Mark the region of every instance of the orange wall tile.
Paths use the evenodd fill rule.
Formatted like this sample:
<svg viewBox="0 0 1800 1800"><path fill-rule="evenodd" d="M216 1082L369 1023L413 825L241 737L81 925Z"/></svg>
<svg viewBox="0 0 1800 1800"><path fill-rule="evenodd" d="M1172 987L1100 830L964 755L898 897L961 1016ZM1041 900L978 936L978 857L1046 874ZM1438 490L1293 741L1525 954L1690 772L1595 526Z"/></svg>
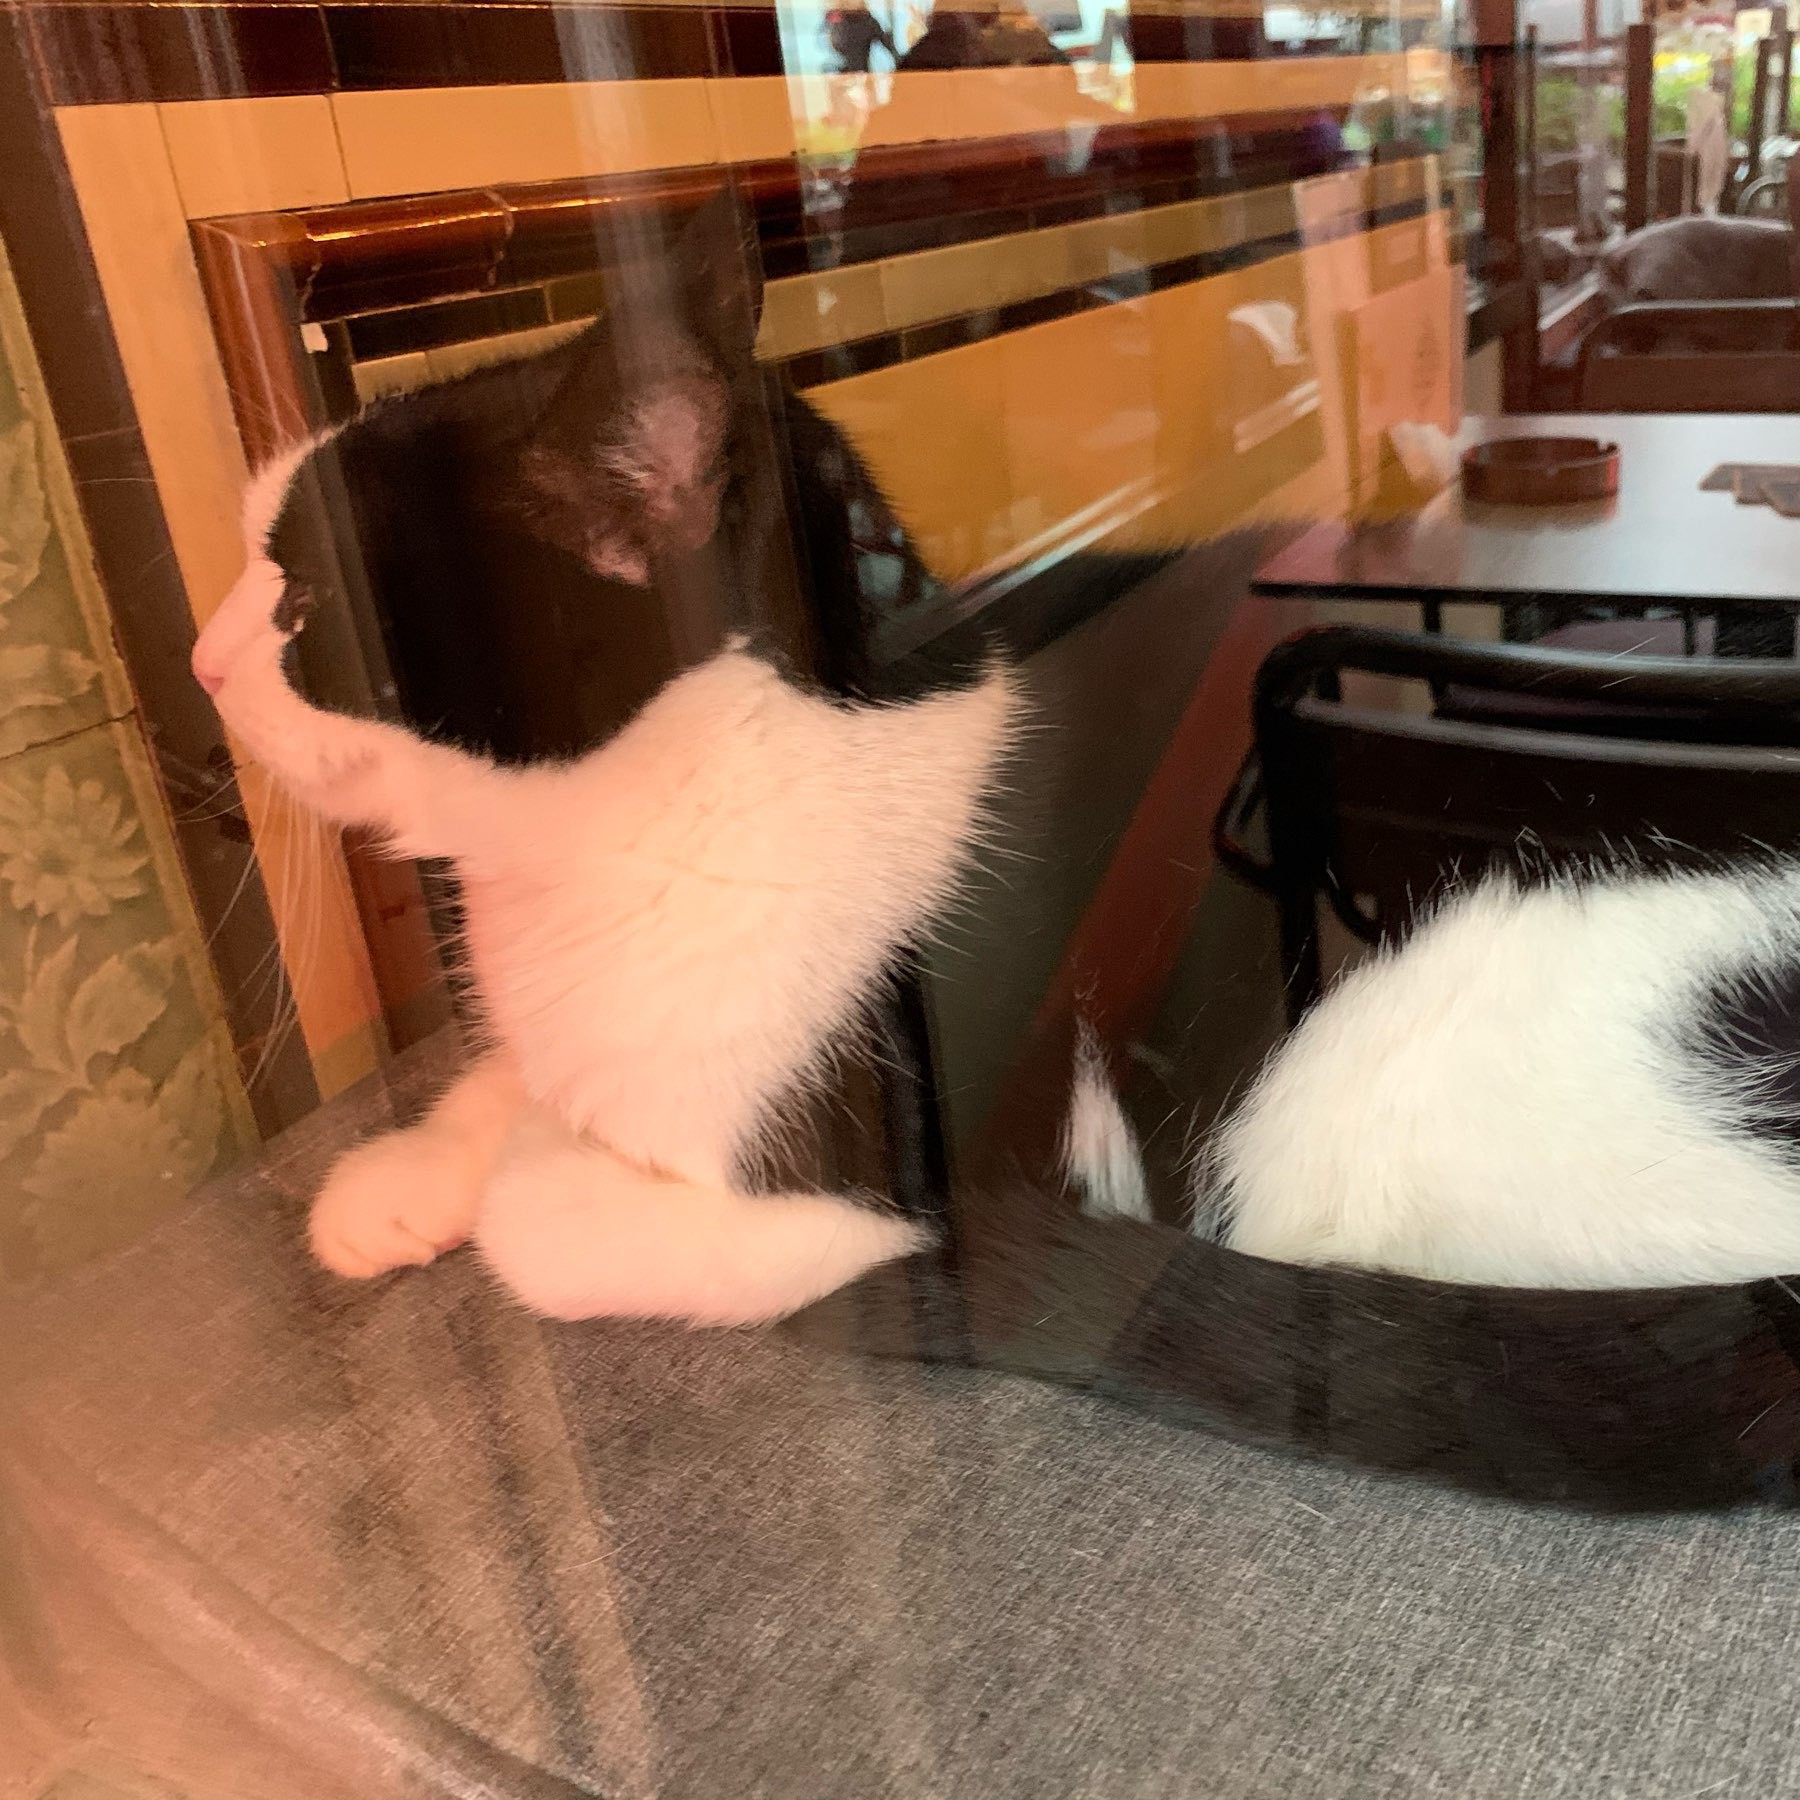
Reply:
<svg viewBox="0 0 1800 1800"><path fill-rule="evenodd" d="M892 496L934 570L945 579L966 579L984 568L1050 547L1060 527L1090 526L1095 509L1114 508L1111 548L1173 546L1215 533L1265 505L1272 491L1305 479L1304 492L1343 505L1348 475L1338 318L1369 295L1368 269L1386 258L1385 240L1420 231L1408 223L1335 241L1238 270L996 337L979 344L814 388L808 396L851 434ZM1232 324L1235 310L1270 305L1292 309L1309 347L1302 361L1284 370ZM1285 434L1265 425L1274 449L1234 448L1234 427L1262 414L1311 422ZM1434 291L1448 294L1439 260Z"/></svg>
<svg viewBox="0 0 1800 1800"><path fill-rule="evenodd" d="M320 95L171 103L157 108L183 210L189 218L342 202L350 197L329 100Z"/></svg>

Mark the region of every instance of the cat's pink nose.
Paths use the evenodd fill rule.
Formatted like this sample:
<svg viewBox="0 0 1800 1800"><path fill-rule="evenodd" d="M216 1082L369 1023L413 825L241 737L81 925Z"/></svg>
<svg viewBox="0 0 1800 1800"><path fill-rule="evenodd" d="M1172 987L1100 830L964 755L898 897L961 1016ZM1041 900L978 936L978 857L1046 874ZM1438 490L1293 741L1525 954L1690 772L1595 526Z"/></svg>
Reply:
<svg viewBox="0 0 1800 1800"><path fill-rule="evenodd" d="M197 644L191 658L191 670L197 682L209 696L216 696L224 681L223 673L214 668L209 659L203 655L203 646Z"/></svg>

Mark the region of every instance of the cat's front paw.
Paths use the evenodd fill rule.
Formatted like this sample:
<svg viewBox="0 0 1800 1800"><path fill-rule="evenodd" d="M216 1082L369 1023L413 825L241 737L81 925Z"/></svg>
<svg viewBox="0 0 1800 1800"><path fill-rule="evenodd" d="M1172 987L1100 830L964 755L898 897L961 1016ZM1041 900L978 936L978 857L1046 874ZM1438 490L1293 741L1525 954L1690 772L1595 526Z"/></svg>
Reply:
<svg viewBox="0 0 1800 1800"><path fill-rule="evenodd" d="M347 1278L366 1279L403 1266L428 1264L440 1254L461 1244L472 1231L485 1164L465 1145L425 1128L416 1127L379 1137L348 1152L333 1167L312 1208L308 1233L314 1257L326 1268Z"/></svg>

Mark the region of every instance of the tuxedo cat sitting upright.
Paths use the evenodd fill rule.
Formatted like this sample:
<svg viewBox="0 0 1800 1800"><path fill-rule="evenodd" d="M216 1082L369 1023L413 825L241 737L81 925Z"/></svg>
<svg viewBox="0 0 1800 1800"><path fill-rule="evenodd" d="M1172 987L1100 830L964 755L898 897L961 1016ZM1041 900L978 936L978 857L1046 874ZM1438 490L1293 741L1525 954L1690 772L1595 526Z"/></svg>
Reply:
<svg viewBox="0 0 1800 1800"><path fill-rule="evenodd" d="M398 855L450 859L461 887L467 955L487 1050L423 1122L356 1148L335 1166L311 1213L311 1243L321 1262L349 1277L425 1261L468 1238L517 1297L547 1314L667 1316L722 1325L771 1318L927 1241L923 1229L877 1202L813 1193L747 1193L743 1171L778 1103L801 1085L869 1003L885 968L950 895L1020 708L1014 676L981 658L901 677L874 699L858 656L881 609L916 595L929 580L847 442L795 394L771 389L753 358L760 292L733 207L714 203L668 256L621 272L625 302L559 348L376 406L262 469L246 498L244 572L202 631L192 665L243 751L325 818L380 830ZM795 616L818 622L813 656L850 695L809 690L784 674L779 639ZM769 613L784 583L805 602L784 620ZM788 512L800 519L799 568L789 563ZM316 528L321 511L341 521L335 543ZM367 666L374 680L359 693L344 674Z"/></svg>
<svg viewBox="0 0 1800 1800"><path fill-rule="evenodd" d="M243 748L326 817L379 828L400 854L449 858L456 868L489 1052L424 1123L362 1147L340 1162L313 1210L312 1245L329 1267L356 1276L424 1260L470 1236L513 1292L547 1314L649 1313L718 1323L772 1317L927 1241L919 1225L847 1196L744 1193L744 1170L773 1114L868 1007L886 967L951 895L1021 707L1016 677L996 658L890 671L875 698L866 648L885 615L931 581L843 436L755 364L758 287L734 209L704 209L670 258L621 275L624 304L560 348L381 405L271 464L249 488L244 573L203 632L193 664ZM1794 1022L1754 1003L1791 987L1795 877L1765 871L1671 880L1601 878L1525 891L1491 886L1449 906L1402 951L1361 968L1279 1049L1246 1100L1213 1136L1190 1190L1163 1207L1262 1256L1538 1286L1665 1284L1783 1274L1800 1260L1800 1177L1768 1119ZM1144 1182L1118 1106L1091 1057L1076 1080L1070 1171L1101 1212L1141 1210ZM774 640L803 620L840 695L808 691L784 675ZM798 589L784 622L769 598Z"/></svg>
<svg viewBox="0 0 1800 1800"><path fill-rule="evenodd" d="M333 1168L310 1216L315 1254L347 1277L421 1263L468 1239L522 1302L553 1317L646 1316L726 1326L808 1310L841 1346L1037 1375L1235 1435L1512 1495L1615 1508L1800 1498L1800 1297L1784 1277L1800 1252L1800 1174L1793 1158L1800 880L1791 868L1475 894L1337 989L1285 1045L1183 1193L1202 1229L1222 1212L1231 1244L1144 1221L1146 1176L1097 1052L1079 1058L1069 1143L1073 1196L1054 1175L956 1199L955 1253L932 1257L930 1229L873 1199L749 1189L744 1172L772 1115L873 1001L886 966L951 895L1022 710L1016 676L981 656L874 675L860 648L929 579L843 437L755 368L756 304L732 214L715 211L613 316L556 350L381 405L264 468L247 494L244 571L201 633L193 665L242 749L323 816L378 828L398 854L450 858L460 882L485 1050L423 1122L355 1148ZM786 676L778 644L808 618L832 695Z"/></svg>

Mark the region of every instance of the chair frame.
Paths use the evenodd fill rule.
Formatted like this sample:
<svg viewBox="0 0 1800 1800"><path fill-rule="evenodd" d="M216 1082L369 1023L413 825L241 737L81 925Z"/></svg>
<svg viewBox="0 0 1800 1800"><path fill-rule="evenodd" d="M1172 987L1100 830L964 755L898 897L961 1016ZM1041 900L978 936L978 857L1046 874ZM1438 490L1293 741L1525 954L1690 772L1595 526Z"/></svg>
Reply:
<svg viewBox="0 0 1800 1800"><path fill-rule="evenodd" d="M1316 791L1314 742L1322 726L1527 760L1579 773L1623 765L1744 776L1762 772L1784 776L1800 788L1800 663L1688 658L1630 658L1456 639L1364 626L1326 626L1302 632L1278 645L1258 669L1253 698L1254 751L1215 822L1214 844L1221 863L1275 898L1289 1020L1295 1024L1323 991L1318 899L1325 896L1339 920L1362 942L1380 942L1396 922L1366 918L1333 872L1338 794ZM1579 715L1527 726L1349 707L1341 701L1341 676L1352 672L1569 702L1685 711L1708 732L1707 742L1670 741L1582 727ZM1259 805L1266 819L1269 853L1265 863L1243 848L1242 830ZM1590 832L1595 854L1620 848L1601 817ZM1733 846L1728 828L1700 850L1718 853ZM1512 845L1516 864L1528 845Z"/></svg>
<svg viewBox="0 0 1800 1800"><path fill-rule="evenodd" d="M1591 329L1582 342L1575 379L1579 409L1598 412L1781 412L1800 410L1800 308L1792 298L1723 301L1638 301L1617 307ZM1727 331L1743 339L1743 349L1621 349L1621 340L1685 326Z"/></svg>

